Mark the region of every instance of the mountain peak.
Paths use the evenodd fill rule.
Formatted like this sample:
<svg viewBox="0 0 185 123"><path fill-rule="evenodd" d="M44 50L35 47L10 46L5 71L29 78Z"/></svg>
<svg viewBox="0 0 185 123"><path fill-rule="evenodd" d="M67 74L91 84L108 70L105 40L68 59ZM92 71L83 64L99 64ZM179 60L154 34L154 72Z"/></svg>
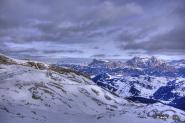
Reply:
<svg viewBox="0 0 185 123"><path fill-rule="evenodd" d="M148 57L144 58L139 57L135 57L130 60L129 60L125 63L128 63L126 64L130 66L143 68L147 67L148 68L161 66L162 64L162 66L167 64L165 61L161 60L154 56L153 56L149 58Z"/></svg>
<svg viewBox="0 0 185 123"><path fill-rule="evenodd" d="M107 63L110 62L108 60L98 59L93 59L92 64Z"/></svg>
<svg viewBox="0 0 185 123"><path fill-rule="evenodd" d="M89 66L94 67L100 67L104 66L102 67L114 68L118 67L123 66L123 63L119 61L115 61L103 60L102 59L100 60L94 59L89 65Z"/></svg>

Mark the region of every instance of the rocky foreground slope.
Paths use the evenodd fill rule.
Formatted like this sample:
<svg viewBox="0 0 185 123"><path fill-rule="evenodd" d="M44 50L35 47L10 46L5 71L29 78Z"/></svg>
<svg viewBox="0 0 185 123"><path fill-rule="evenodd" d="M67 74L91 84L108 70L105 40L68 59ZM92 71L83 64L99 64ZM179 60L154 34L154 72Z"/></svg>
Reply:
<svg viewBox="0 0 185 123"><path fill-rule="evenodd" d="M122 122L127 123L157 123L174 122L185 123L185 112L159 103L148 105L139 103L135 103L128 101L113 94L99 87L86 77L80 74L67 69L60 68L49 65L42 63L32 61L28 61L16 60L0 54L0 122L5 123L74 123L78 122L83 123L118 123Z"/></svg>

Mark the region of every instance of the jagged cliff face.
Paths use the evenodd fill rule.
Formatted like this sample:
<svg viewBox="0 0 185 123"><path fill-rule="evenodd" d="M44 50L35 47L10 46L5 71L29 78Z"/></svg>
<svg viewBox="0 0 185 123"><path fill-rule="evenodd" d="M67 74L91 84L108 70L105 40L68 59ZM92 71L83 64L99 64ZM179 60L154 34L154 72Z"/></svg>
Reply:
<svg viewBox="0 0 185 123"><path fill-rule="evenodd" d="M156 104L148 105L137 103L130 102L111 93L99 87L93 82L84 76L80 74L67 69L59 68L53 66L38 62L32 61L27 61L17 60L7 57L3 55L0 55L0 121L3 123L61 123L74 123L78 122L85 123L87 122L92 123L96 122L103 123L107 123L111 122L118 123L122 122L137 123L144 123L177 122L185 122L185 116L184 112L174 108L157 103Z"/></svg>
<svg viewBox="0 0 185 123"><path fill-rule="evenodd" d="M130 60L127 61L126 64L133 67L145 68L149 69L147 68L156 69L157 69L165 71L176 71L174 67L171 66L166 62L162 60L155 58L157 57L152 56L151 58L145 58L135 57Z"/></svg>

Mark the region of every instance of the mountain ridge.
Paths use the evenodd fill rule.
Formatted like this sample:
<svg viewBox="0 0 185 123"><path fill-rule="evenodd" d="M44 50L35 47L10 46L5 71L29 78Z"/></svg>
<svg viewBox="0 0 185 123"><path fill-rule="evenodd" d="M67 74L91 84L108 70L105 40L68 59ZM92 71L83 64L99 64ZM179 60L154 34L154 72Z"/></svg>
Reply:
<svg viewBox="0 0 185 123"><path fill-rule="evenodd" d="M87 78L81 75L78 75L72 72L58 72L51 70L49 65L42 63L41 67L39 67L38 62L32 61L32 65L26 61L17 60L6 57L0 57L2 62L0 62L0 76L1 80L0 85L1 85L0 92L0 120L4 123L45 123L49 123L53 122L57 123L62 122L66 123L85 122L92 122L104 123L113 122L118 123L122 121L134 123L136 122L143 123L151 122L153 123L157 122L162 123L168 121L168 122L179 121L177 122L184 121L184 116L183 112L179 110L159 103L153 104L149 106L141 103L136 103L128 101L122 98L116 96L110 93L110 92L99 87L93 82ZM7 58L8 64L5 64L3 58ZM159 110L158 107L162 107ZM164 115L168 114L169 116Z"/></svg>

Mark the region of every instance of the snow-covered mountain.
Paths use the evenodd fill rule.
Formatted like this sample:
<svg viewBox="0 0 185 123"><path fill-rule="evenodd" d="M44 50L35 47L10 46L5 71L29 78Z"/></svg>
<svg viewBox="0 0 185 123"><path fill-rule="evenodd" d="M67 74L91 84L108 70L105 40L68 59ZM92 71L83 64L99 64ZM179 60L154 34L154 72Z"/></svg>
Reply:
<svg viewBox="0 0 185 123"><path fill-rule="evenodd" d="M151 58L146 57L144 58L139 57L135 57L131 59L126 62L127 64L134 67L147 68L152 67L150 68L155 67L166 66L166 62L158 59L156 57L152 56Z"/></svg>
<svg viewBox="0 0 185 123"><path fill-rule="evenodd" d="M141 103L135 103L126 99L120 97L106 90L99 87L92 81L79 73L75 72L71 70L42 63L33 61L27 61L17 60L7 57L3 55L0 55L0 121L3 123L68 123L74 123L78 122L85 123L87 122L92 123L96 122L99 123L118 123L122 122L137 123L153 123L180 122L185 122L185 112L175 108L158 103L148 105Z"/></svg>
<svg viewBox="0 0 185 123"><path fill-rule="evenodd" d="M170 64L163 60L161 60L153 56L150 58L145 58L135 57L132 59L127 61L126 64L129 66L136 68L141 68L144 72L145 70L145 73L152 75L162 75L160 74L164 75L175 76L175 74L172 74L177 72L177 68L176 70L175 67L170 65Z"/></svg>
<svg viewBox="0 0 185 123"><path fill-rule="evenodd" d="M71 65L67 66L75 70L82 72L82 73L90 75L92 79L96 84L113 92L123 97L129 97L134 96L136 100L142 98L144 102L149 99L159 101L172 106L179 108L183 110L185 109L183 105L185 105L185 102L183 98L185 96L184 92L185 88L185 71L184 67L178 67L184 63L184 60L174 61L167 61L161 60L155 57L146 58L135 57L125 62L109 61L97 60L93 60L92 63L87 66L75 66ZM110 63L115 64L119 67L111 67Z"/></svg>
<svg viewBox="0 0 185 123"><path fill-rule="evenodd" d="M185 59L181 59L183 60L174 60L170 62L170 65L175 66L175 67L184 78L185 76Z"/></svg>
<svg viewBox="0 0 185 123"><path fill-rule="evenodd" d="M137 76L122 76L120 75L114 76L104 73L105 74L100 74L92 78L93 81L98 85L108 89L113 92L121 96L126 97L132 96L139 97L143 97L149 99L154 99L162 102L179 108L185 110L184 106L182 106L183 105L185 105L185 101L181 99L181 106L179 106L178 105L176 100L178 100L184 97L185 95L185 78L180 77L176 78L166 77L160 77L143 75Z"/></svg>
<svg viewBox="0 0 185 123"><path fill-rule="evenodd" d="M118 61L114 62L114 61L105 60L101 60L93 59L93 61L87 66L98 68L98 67L103 68L101 67L108 68L119 68L124 66L124 64L122 62Z"/></svg>
<svg viewBox="0 0 185 123"><path fill-rule="evenodd" d="M80 71L86 74L91 75L96 75L104 73L114 74L118 74L133 75L145 75L164 76L168 76L173 77L180 76L184 76L183 72L182 72L173 65L163 60L157 59L156 57L146 58L134 57L134 58L129 60L126 62L117 61L99 60L93 60L89 65L85 66L75 65L70 65L66 64L64 65L75 70Z"/></svg>
<svg viewBox="0 0 185 123"><path fill-rule="evenodd" d="M169 63L177 68L185 67L185 59L181 59L183 60L174 60Z"/></svg>

